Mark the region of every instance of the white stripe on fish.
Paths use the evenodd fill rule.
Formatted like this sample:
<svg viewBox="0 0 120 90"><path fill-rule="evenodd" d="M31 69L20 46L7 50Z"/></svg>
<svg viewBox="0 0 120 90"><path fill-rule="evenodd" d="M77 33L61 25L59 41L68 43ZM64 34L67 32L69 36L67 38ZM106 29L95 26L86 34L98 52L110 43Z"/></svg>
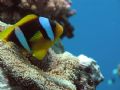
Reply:
<svg viewBox="0 0 120 90"><path fill-rule="evenodd" d="M42 26L45 30L47 34L50 39L50 40L54 40L54 36L53 31L48 18L43 17L39 17L39 21Z"/></svg>

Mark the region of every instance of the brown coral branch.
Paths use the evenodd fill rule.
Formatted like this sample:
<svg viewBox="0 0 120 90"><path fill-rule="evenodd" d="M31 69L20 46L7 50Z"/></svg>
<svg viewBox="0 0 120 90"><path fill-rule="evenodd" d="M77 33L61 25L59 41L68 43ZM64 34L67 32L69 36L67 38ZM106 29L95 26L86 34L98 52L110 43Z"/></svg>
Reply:
<svg viewBox="0 0 120 90"><path fill-rule="evenodd" d="M0 20L6 23L14 24L15 23L19 20L25 16L29 14L35 14L39 16L43 16L46 17L51 18L60 22L62 22L63 26L65 29L66 30L63 36L72 37L73 33L73 29L72 26L67 19L70 16L74 15L76 13L70 9L70 6L67 0L0 0ZM64 21L65 17L67 21ZM69 36L68 34L69 32Z"/></svg>

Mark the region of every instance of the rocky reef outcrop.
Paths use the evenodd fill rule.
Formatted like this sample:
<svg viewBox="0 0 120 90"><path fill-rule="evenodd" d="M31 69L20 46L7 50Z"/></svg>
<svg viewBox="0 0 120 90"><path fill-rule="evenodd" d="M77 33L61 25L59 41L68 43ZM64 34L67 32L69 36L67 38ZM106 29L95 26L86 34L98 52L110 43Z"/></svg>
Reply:
<svg viewBox="0 0 120 90"><path fill-rule="evenodd" d="M31 56L27 53L23 53L22 55L21 51L14 43L10 42L4 43L5 42L0 42L0 55L1 77L2 83L1 81L0 88L3 90L15 89L18 90L95 90L96 86L103 80L103 77L99 69L99 67L94 60L82 55L78 57L76 57L71 54L67 52L65 52L62 54L56 54L51 48L48 52L48 53L44 59L45 60L40 61L36 61L34 57ZM87 61L87 62L84 61L88 60Z"/></svg>

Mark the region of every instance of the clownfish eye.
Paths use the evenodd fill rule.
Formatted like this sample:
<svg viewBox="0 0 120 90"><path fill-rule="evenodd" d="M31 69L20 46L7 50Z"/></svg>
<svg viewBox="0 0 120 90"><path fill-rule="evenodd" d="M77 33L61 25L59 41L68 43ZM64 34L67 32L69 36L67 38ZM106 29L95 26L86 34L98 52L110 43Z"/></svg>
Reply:
<svg viewBox="0 0 120 90"><path fill-rule="evenodd" d="M50 39L50 40L54 40L54 33L51 26L49 19L44 17L39 17L39 22L45 31L47 35Z"/></svg>

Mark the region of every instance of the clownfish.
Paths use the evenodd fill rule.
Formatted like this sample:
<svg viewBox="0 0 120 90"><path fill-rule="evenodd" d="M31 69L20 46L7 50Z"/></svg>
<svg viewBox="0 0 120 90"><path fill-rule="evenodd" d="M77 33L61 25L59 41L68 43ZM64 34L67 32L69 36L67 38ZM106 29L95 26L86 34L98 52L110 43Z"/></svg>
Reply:
<svg viewBox="0 0 120 90"><path fill-rule="evenodd" d="M43 17L39 17L33 14L25 16L23 19L22 19L12 26L10 26L6 29L1 32L0 33L0 40L2 40L6 42L8 41L12 41L13 42L19 46L20 46L29 52L35 57L39 60L42 60L45 56L49 48L59 39L63 32L63 28L60 24L55 21L53 21L47 18Z"/></svg>

